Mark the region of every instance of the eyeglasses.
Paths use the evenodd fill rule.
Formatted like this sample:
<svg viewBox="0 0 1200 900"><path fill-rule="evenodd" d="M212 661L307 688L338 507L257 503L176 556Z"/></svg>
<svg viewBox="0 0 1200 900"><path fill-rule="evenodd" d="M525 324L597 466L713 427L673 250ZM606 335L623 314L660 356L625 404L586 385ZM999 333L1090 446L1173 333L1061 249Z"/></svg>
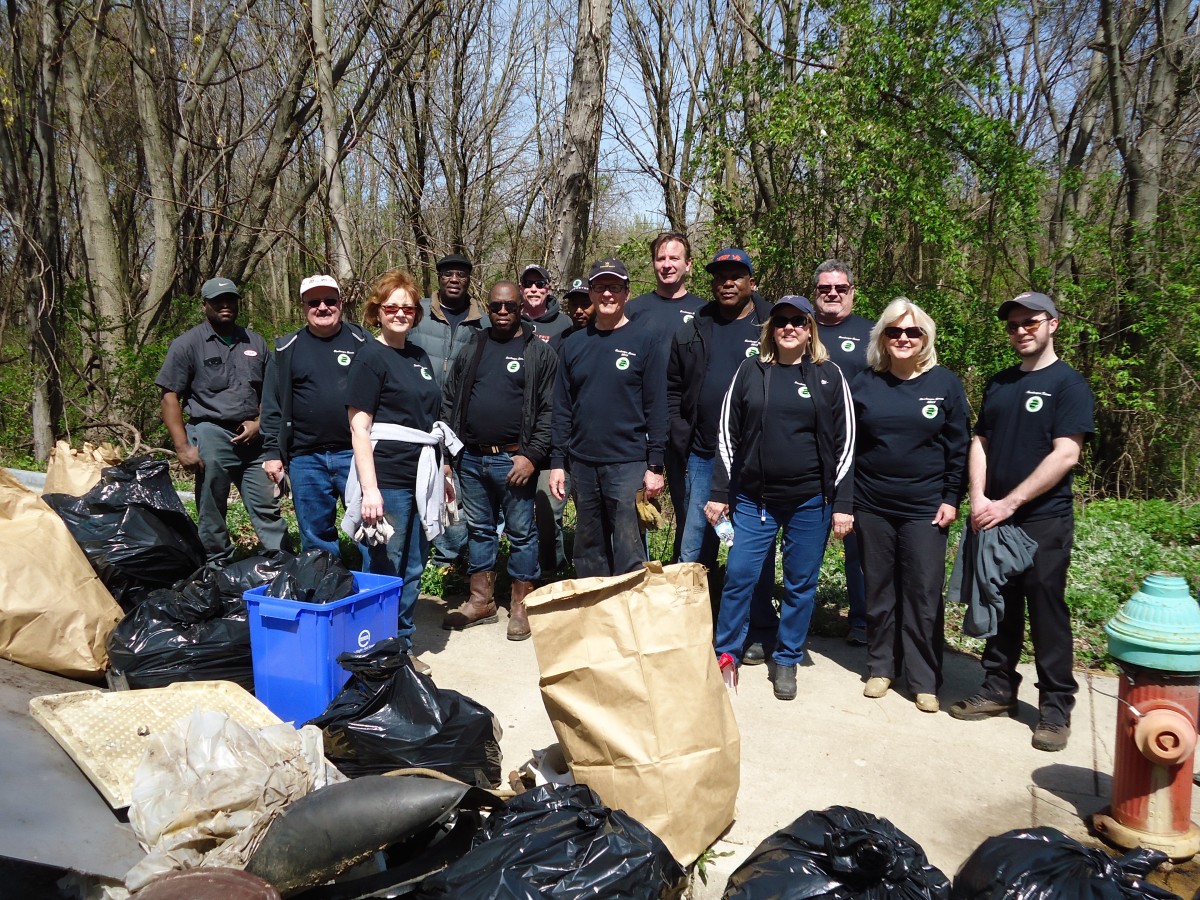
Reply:
<svg viewBox="0 0 1200 900"><path fill-rule="evenodd" d="M413 317L417 309L416 305L406 305L388 304L380 307L380 311L385 315L391 317L402 315L406 317Z"/></svg>
<svg viewBox="0 0 1200 900"><path fill-rule="evenodd" d="M609 294L614 295L619 295L628 291L628 285L620 285L616 286L608 285L603 286L599 285L589 285L589 291L594 292L599 295Z"/></svg>
<svg viewBox="0 0 1200 900"><path fill-rule="evenodd" d="M1005 323L1005 330L1010 335L1015 335L1018 331L1023 329L1030 334L1036 333L1044 322L1048 321L1048 318L1031 318L1018 322L1009 321Z"/></svg>
<svg viewBox="0 0 1200 900"><path fill-rule="evenodd" d="M852 289L852 285L845 283L840 284L829 284L819 285L815 288L818 294L827 295L835 291L839 294L844 294L849 293Z"/></svg>
<svg viewBox="0 0 1200 900"><path fill-rule="evenodd" d="M317 309L323 305L332 309L340 305L341 301L340 298L326 299L328 298L320 298L316 299L307 299L305 302L309 309Z"/></svg>
<svg viewBox="0 0 1200 900"><path fill-rule="evenodd" d="M502 311L513 312L519 312L521 305L518 301L490 301L488 304L488 310L493 313L498 313Z"/></svg>
<svg viewBox="0 0 1200 900"><path fill-rule="evenodd" d="M544 289L548 287L548 282L544 280L538 279L540 280L524 281L522 282L522 286L526 288L531 288Z"/></svg>
<svg viewBox="0 0 1200 900"><path fill-rule="evenodd" d="M922 328L913 326L904 328L896 327L885 327L883 330L884 335L891 340L897 340L903 336L913 340L922 338L925 334Z"/></svg>
<svg viewBox="0 0 1200 900"><path fill-rule="evenodd" d="M808 326L808 316L801 314L788 317L782 316L771 316L771 322L773 329L782 329L790 325L796 329L806 329Z"/></svg>

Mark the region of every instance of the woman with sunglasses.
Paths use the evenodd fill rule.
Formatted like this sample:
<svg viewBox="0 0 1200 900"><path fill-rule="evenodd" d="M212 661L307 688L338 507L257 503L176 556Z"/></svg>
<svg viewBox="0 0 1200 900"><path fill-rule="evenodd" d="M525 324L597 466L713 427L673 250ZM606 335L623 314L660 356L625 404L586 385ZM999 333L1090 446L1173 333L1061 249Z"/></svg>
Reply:
<svg viewBox="0 0 1200 900"><path fill-rule="evenodd" d="M716 461L706 516L715 527L722 516L731 515L734 534L715 635L715 647L722 669L737 668L748 633L750 601L763 564L779 532L783 532L782 554L784 590L774 657L774 696L787 701L796 696L796 666L802 661L823 553L831 526L840 540L853 528L852 506L854 419L850 392L838 366L830 361L818 335L812 306L806 298L789 294L774 304L761 332L759 354L742 362L722 404Z"/></svg>
<svg viewBox="0 0 1200 900"><path fill-rule="evenodd" d="M942 681L943 605L947 536L965 490L969 427L968 403L959 377L937 363L935 323L919 306L900 296L888 305L872 330L867 352L869 369L854 379L853 392L857 426L855 494L855 526L862 548L869 625L867 698L882 698L902 670L918 710L935 714L939 709L937 693Z"/></svg>
<svg viewBox="0 0 1200 900"><path fill-rule="evenodd" d="M385 523L392 530L380 529L376 538L386 537L386 542L370 543L367 572L403 577L397 637L409 647L415 627L413 613L431 542L441 531L442 500L454 498L448 467L441 464L441 444L456 453L462 445L453 433L438 420L442 397L427 353L408 339L423 315L415 280L407 272L392 270L377 278L364 311L364 324L380 328L377 340L369 342L352 366L347 403L358 486L361 490L361 516L348 486L346 530L353 535L356 518L369 528Z"/></svg>

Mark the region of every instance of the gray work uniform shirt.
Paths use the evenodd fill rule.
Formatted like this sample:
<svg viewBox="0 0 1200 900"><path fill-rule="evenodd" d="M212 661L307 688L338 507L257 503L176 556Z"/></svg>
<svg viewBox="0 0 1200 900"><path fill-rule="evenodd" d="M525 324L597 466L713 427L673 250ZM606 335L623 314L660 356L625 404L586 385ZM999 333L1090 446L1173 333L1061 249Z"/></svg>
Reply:
<svg viewBox="0 0 1200 900"><path fill-rule="evenodd" d="M171 342L163 365L154 382L161 388L178 394L191 422L213 422L229 425L258 417L263 381L268 355L267 345L262 335L239 326L233 331L231 344L227 345L206 320Z"/></svg>

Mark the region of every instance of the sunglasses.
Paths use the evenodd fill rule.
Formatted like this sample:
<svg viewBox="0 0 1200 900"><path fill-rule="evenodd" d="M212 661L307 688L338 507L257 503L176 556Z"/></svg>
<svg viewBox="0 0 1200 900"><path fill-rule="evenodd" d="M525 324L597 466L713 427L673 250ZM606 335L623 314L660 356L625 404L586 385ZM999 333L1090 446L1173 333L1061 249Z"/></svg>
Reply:
<svg viewBox="0 0 1200 900"><path fill-rule="evenodd" d="M548 282L539 278L538 280L526 281L522 281L522 286L526 288L531 288L544 289L548 287Z"/></svg>
<svg viewBox="0 0 1200 900"><path fill-rule="evenodd" d="M340 305L341 301L340 298L329 299L323 298L317 299L307 299L305 302L309 309L317 309L323 305L333 309Z"/></svg>
<svg viewBox="0 0 1200 900"><path fill-rule="evenodd" d="M796 329L806 329L808 326L808 317L802 314L788 317L782 316L771 316L771 322L773 329L781 329L790 325Z"/></svg>
<svg viewBox="0 0 1200 900"><path fill-rule="evenodd" d="M521 307L521 303L514 301L490 301L488 304L488 310L493 313L497 313L502 311L513 312L518 312Z"/></svg>
<svg viewBox="0 0 1200 900"><path fill-rule="evenodd" d="M1020 322L1009 321L1005 323L1005 330L1010 335L1014 335L1020 330L1024 330L1030 334L1036 333L1044 322L1049 321L1049 318L1031 318Z"/></svg>
<svg viewBox="0 0 1200 900"><path fill-rule="evenodd" d="M891 326L893 327L886 327L882 330L887 339L896 340L903 336L913 340L924 337L924 331L919 327L906 327L904 328Z"/></svg>
<svg viewBox="0 0 1200 900"><path fill-rule="evenodd" d="M402 314L406 317L413 317L417 309L416 305L401 305L389 304L380 307L380 311L384 314L390 317L395 317Z"/></svg>
<svg viewBox="0 0 1200 900"><path fill-rule="evenodd" d="M816 288L817 293L824 295L832 294L835 291L840 294L845 294L850 292L852 285L844 283L842 284L832 284L818 285Z"/></svg>

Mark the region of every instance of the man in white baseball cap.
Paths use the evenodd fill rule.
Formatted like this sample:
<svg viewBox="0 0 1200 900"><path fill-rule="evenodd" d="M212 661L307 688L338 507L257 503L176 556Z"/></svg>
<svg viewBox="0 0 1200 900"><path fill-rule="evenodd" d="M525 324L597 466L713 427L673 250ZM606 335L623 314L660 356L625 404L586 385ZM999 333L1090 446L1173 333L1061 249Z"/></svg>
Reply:
<svg viewBox="0 0 1200 900"><path fill-rule="evenodd" d="M267 365L262 400L262 428L265 446L264 470L280 490L290 481L303 550L322 549L339 556L336 511L338 500L344 497L346 481L353 458L345 399L348 373L355 357L368 338L359 326L343 321L343 306L338 282L329 275L317 274L302 280L299 292L307 324L303 328L277 339Z"/></svg>

